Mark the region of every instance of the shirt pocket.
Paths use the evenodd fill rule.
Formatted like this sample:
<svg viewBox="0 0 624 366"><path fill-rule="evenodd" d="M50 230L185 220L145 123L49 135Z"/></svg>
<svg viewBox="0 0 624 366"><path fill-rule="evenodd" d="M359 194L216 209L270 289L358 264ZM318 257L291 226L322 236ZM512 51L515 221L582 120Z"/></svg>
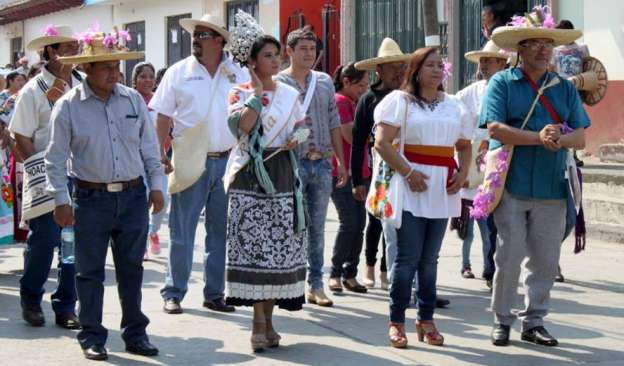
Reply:
<svg viewBox="0 0 624 366"><path fill-rule="evenodd" d="M142 117L137 115L129 114L120 118L121 123L120 126L120 133L122 138L126 141L132 144L138 144L140 140L141 135L141 131Z"/></svg>

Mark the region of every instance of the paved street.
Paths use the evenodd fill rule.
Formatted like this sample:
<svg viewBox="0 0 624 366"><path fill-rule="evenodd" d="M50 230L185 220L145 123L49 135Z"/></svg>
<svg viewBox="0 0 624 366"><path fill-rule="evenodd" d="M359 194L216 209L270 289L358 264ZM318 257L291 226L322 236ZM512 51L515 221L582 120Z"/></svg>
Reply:
<svg viewBox="0 0 624 366"><path fill-rule="evenodd" d="M249 351L251 309L239 308L234 314L218 314L202 308L201 246L196 248L194 269L187 298L183 302L185 313L181 315L167 315L163 313L159 290L163 282L167 251L145 264L144 309L152 321L148 329L152 342L160 348L161 354L155 358L137 357L124 352L119 330L120 313L112 262L108 259L104 322L109 329L109 363L116 365L355 365L505 365L550 366L587 364L607 366L624 365L624 246L590 240L587 251L579 255L572 254L572 242L565 243L562 265L568 282L554 286L552 305L553 314L548 318L547 328L560 339L561 347L545 348L519 341L519 324L513 330L511 347L497 348L491 345L488 338L490 329L489 294L483 281L462 279L459 274L461 258L459 241L454 233L449 233L442 249L438 281L440 293L453 302L448 309L438 311L436 315L438 327L446 338L445 346L441 348L418 343L412 322L408 324L409 350L396 350L387 346L387 294L379 288L362 295L333 296L336 304L332 309L306 305L304 311L292 313L277 310L275 317L276 326L283 336L283 346L255 356ZM0 359L4 365L74 365L93 364L84 359L75 338L75 333L55 327L48 292L43 305L47 321L45 328L26 327L20 316L18 279L21 274L21 247L0 247ZM327 224L326 243L326 265L329 261L337 224L333 212ZM477 274L481 273L480 241L473 245L473 268ZM168 230L162 229L161 238L166 244ZM408 319L415 319L415 309L409 309ZM46 288L53 289L55 273ZM203 228L198 228L198 238L203 238Z"/></svg>

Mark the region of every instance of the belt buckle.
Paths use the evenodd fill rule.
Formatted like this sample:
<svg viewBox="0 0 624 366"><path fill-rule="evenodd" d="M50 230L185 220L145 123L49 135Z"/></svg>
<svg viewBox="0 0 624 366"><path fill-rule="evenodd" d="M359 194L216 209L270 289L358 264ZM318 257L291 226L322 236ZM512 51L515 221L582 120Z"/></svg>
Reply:
<svg viewBox="0 0 624 366"><path fill-rule="evenodd" d="M111 183L106 185L106 188L108 192L115 193L123 191L123 183Z"/></svg>

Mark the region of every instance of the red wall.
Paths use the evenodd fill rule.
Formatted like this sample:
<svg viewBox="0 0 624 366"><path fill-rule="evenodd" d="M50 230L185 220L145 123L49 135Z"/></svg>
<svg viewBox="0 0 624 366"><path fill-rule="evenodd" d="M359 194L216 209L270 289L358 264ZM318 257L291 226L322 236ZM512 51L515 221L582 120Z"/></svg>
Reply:
<svg viewBox="0 0 624 366"><path fill-rule="evenodd" d="M609 81L607 93L602 101L593 107L584 106L590 117L592 124L590 128L586 130L586 150L594 155L601 144L608 143L620 143L624 141L624 105L622 97L624 94L624 81Z"/></svg>
<svg viewBox="0 0 624 366"><path fill-rule="evenodd" d="M303 12L305 24L309 24L313 26L316 34L322 41L323 32L322 17L321 12L324 5L329 3L333 5L338 12L340 9L340 0L280 0L279 6L280 12L280 41L285 41L285 33L287 29L289 17L299 11ZM337 36L339 42L339 27L335 27L338 37ZM339 45L333 49L339 50ZM336 24L339 24L336 18Z"/></svg>

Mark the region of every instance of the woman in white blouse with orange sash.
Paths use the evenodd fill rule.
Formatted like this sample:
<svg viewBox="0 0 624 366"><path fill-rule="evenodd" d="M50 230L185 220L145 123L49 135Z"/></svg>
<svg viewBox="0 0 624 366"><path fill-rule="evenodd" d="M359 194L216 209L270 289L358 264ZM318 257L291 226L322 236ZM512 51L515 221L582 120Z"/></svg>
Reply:
<svg viewBox="0 0 624 366"><path fill-rule="evenodd" d="M409 306L411 290L414 276L418 275L418 318L416 325L419 340L434 345L443 345L444 338L437 330L433 321L436 295L437 260L449 218L459 216L461 207L459 191L466 178L471 157L471 139L473 127L461 103L454 97L443 92L444 65L437 49L431 47L418 49L410 59L403 86L385 97L375 110L376 137L375 148L383 160L402 177L403 188L402 211L402 224L398 231L398 245L391 285L389 340L393 347L404 348L408 345L405 330L405 310ZM404 157L397 152L396 142L405 133ZM453 159L457 150L459 164ZM401 125L405 125L405 131L401 131Z"/></svg>

